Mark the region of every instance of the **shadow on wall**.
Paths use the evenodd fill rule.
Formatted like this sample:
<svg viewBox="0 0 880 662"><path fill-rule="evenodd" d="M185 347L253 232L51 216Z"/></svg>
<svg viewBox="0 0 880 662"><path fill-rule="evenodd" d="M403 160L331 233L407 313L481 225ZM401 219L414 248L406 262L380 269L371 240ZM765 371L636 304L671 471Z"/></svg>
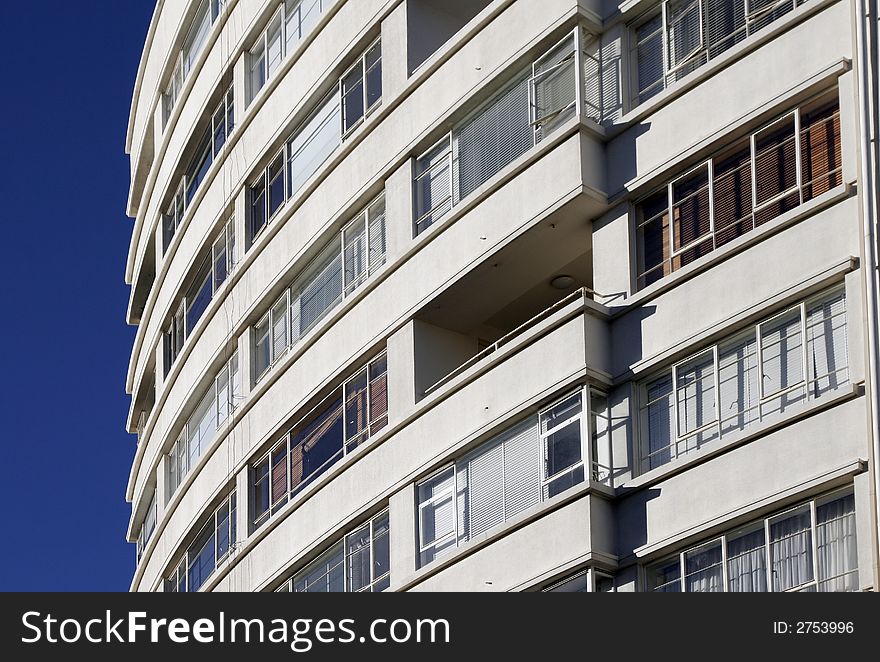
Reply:
<svg viewBox="0 0 880 662"><path fill-rule="evenodd" d="M407 52L409 73L411 74L447 42L454 35L472 19L490 4L491 0L407 0Z"/></svg>

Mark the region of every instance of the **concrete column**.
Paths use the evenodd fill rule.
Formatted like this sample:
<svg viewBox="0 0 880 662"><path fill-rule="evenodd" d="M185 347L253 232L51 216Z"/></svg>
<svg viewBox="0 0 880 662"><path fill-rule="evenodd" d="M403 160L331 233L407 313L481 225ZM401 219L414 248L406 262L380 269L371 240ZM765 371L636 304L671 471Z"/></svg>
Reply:
<svg viewBox="0 0 880 662"><path fill-rule="evenodd" d="M630 203L626 202L618 205L598 219L593 221L592 234L592 247L595 300L609 307L622 306L631 293L633 268L630 258L632 254L630 236L630 214L634 212Z"/></svg>
<svg viewBox="0 0 880 662"><path fill-rule="evenodd" d="M164 512L168 495L167 486L168 466L169 458L167 454L162 454L159 461L156 472L156 493L157 515L157 521L161 519Z"/></svg>
<svg viewBox="0 0 880 662"><path fill-rule="evenodd" d="M236 535L237 539L236 544L239 545L249 536L250 530L250 515L251 509L250 498L249 471L246 465L236 476Z"/></svg>
<svg viewBox="0 0 880 662"><path fill-rule="evenodd" d="M407 17L408 3L404 0L382 21L381 29L382 47L382 71L383 99L386 103L397 96L403 89L408 81L409 73L408 66Z"/></svg>
<svg viewBox="0 0 880 662"><path fill-rule="evenodd" d="M164 367L165 367L164 356L164 337L161 333L159 340L155 348L156 376L156 389L157 401L159 395L162 391L160 384L164 385L166 378Z"/></svg>
<svg viewBox="0 0 880 662"><path fill-rule="evenodd" d="M391 497L389 503L390 541L390 569L391 589L395 590L399 584L416 571L417 565L416 551L418 542L416 532L417 524L415 512L415 485L410 483Z"/></svg>
<svg viewBox="0 0 880 662"><path fill-rule="evenodd" d="M246 188L242 188L235 196L232 207L234 216L235 248L232 262L236 265L240 264L244 257L246 251L247 229L247 201Z"/></svg>
<svg viewBox="0 0 880 662"><path fill-rule="evenodd" d="M415 409L416 396L414 358L414 322L412 320L389 337L387 343L388 379L388 400L389 422L392 426L406 417Z"/></svg>
<svg viewBox="0 0 880 662"><path fill-rule="evenodd" d="M248 397L253 387L253 379L251 359L252 335L252 326L247 326L237 339L238 348L239 371L241 378L241 395L243 400Z"/></svg>
<svg viewBox="0 0 880 662"><path fill-rule="evenodd" d="M386 203L386 233L387 237L386 260L389 264L395 261L411 246L413 238L413 161L409 159L389 176L385 181Z"/></svg>
<svg viewBox="0 0 880 662"><path fill-rule="evenodd" d="M871 590L875 588L876 561L874 552L877 548L876 530L873 524L873 511L875 500L870 472L864 472L854 477L854 491L858 552L859 585L862 590Z"/></svg>

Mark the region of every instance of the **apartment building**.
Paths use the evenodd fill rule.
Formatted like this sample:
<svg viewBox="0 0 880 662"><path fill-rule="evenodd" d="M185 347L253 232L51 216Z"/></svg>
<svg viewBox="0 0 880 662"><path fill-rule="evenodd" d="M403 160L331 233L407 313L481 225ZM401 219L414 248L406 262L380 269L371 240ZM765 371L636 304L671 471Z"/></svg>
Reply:
<svg viewBox="0 0 880 662"><path fill-rule="evenodd" d="M128 322L138 327L127 375L131 404L127 425L138 441L125 497L133 504L127 537L137 547L132 591L861 591L878 587L876 204L872 49L877 17L862 0L158 0L135 84L127 141L131 164Z"/></svg>

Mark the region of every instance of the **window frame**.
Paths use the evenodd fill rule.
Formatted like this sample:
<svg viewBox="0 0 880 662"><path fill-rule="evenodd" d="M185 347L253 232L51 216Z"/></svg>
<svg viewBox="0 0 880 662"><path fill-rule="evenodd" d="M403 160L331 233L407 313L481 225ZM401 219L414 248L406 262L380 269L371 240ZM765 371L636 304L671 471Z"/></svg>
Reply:
<svg viewBox="0 0 880 662"><path fill-rule="evenodd" d="M808 333L810 326L808 307L820 301L833 301L843 294L843 311L834 314L845 318L845 343L849 338L848 309L846 305L846 290L843 283L837 283L744 326L740 327L678 360L638 380L638 451L640 474L662 467L699 449L744 430L736 430L724 434L724 423L733 418L755 411L755 419L743 429L777 417L782 413L766 410L766 405L790 393L803 389L803 397L793 404L808 404L825 397L825 393L814 395L811 385L831 376L845 374L845 383L849 383L849 356L846 350L846 365L825 374L812 377L809 370ZM799 311L798 331L801 339L800 358L803 377L794 384L770 393L765 392L764 352L761 336L762 327L793 312ZM722 416L721 387L721 366L720 349L748 336L755 341L755 366L757 386L757 398L754 404L729 416ZM713 358L714 419L682 435L680 427L678 368L711 351ZM670 420L672 437L666 446L651 452L644 420L650 407L661 402L670 397L674 411ZM647 394L649 386L670 377L672 385L670 394L649 399ZM687 447L688 441L714 428L716 435L692 449ZM669 453L670 459L650 467L650 458L660 453ZM684 443L685 451L679 450Z"/></svg>
<svg viewBox="0 0 880 662"><path fill-rule="evenodd" d="M273 517L284 505L316 479L379 433L388 424L387 405L387 349L383 349L360 364L358 368L350 372L315 405L297 417L293 424L286 426L286 432L248 463L248 474L251 509L249 520L252 530L257 530ZM342 442L339 457L330 459L308 475L304 475L298 484L293 486L290 462L293 448L294 431L300 431L314 420L318 420L328 409L323 409L333 403L335 398L341 400ZM367 409L367 435L351 448L346 423L346 386L365 372L367 375ZM372 387L374 380L370 380L370 368L381 361L385 361L386 389L386 413L377 420L372 420ZM266 509L256 513L257 470L268 460L269 496ZM273 458L281 449L285 467L285 488L283 496L274 499L272 495Z"/></svg>
<svg viewBox="0 0 880 662"><path fill-rule="evenodd" d="M741 538L745 532L763 531L762 559L764 576L764 593L786 593L818 590L821 584L849 575L858 574L859 568L830 577L820 578L818 526L817 512L819 507L854 495L854 489L851 484L796 503L783 509L726 529L720 534L683 548L675 554L665 556L641 566L643 570L640 574L642 591L653 592L677 582L679 592L685 593L687 586L686 560L689 553L695 552L720 543L722 554L722 592L732 592L729 562L730 558L729 543ZM798 511L809 512L810 526L804 530L810 532L811 579L780 591L775 589L776 582L774 578L771 527L774 523L789 518ZM678 565L678 578L651 588L649 578L653 568L668 566L674 563ZM846 515L856 518L858 510L854 508L853 512Z"/></svg>

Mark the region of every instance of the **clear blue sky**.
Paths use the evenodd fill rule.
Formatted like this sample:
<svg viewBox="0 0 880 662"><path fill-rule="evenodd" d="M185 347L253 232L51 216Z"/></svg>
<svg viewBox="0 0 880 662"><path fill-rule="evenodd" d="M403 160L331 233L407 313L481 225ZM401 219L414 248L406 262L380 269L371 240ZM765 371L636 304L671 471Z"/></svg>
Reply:
<svg viewBox="0 0 880 662"><path fill-rule="evenodd" d="M131 92L155 0L99 0L95 2L48 1L4 3L0 32L0 193L4 252L0 264L0 311L4 370L0 385L0 501L2 508L0 559L0 590L127 590L134 565L134 550L124 540L129 509L123 495L136 441L123 430L128 404L124 382L134 329L124 323L129 288L124 284L124 264L133 222L124 215L130 173L124 147Z"/></svg>

